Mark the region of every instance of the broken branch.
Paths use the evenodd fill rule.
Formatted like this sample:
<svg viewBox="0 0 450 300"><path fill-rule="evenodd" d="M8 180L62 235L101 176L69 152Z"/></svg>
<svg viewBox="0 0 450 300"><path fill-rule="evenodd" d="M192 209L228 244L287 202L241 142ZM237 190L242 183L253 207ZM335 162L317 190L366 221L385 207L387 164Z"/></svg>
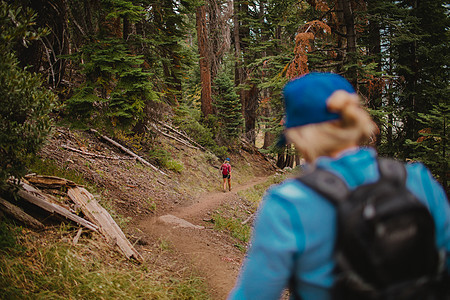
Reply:
<svg viewBox="0 0 450 300"><path fill-rule="evenodd" d="M136 158L120 157L116 156L116 157L101 155L89 152L84 151L74 148L70 147L66 145L62 145L61 147L67 150L68 150L79 153L83 155L91 156L97 158L101 158L115 160L133 160Z"/></svg>
<svg viewBox="0 0 450 300"><path fill-rule="evenodd" d="M165 136L169 138L173 139L178 142L182 144L191 148L196 149L198 150L199 148L190 144L188 141L184 141L178 138L168 134L164 132L157 128L158 127L154 124L152 124L152 126L156 131Z"/></svg>
<svg viewBox="0 0 450 300"><path fill-rule="evenodd" d="M172 127L162 122L158 121L159 124L176 133L185 138L201 149L205 151L207 151L204 147L199 144L187 135Z"/></svg>
<svg viewBox="0 0 450 300"><path fill-rule="evenodd" d="M168 176L168 175L156 167L151 164L147 161L133 152L105 135L101 135L98 131L94 129L90 129L91 132L98 134L105 140L112 144L133 157L143 164L150 167L156 171L157 171L166 176Z"/></svg>
<svg viewBox="0 0 450 300"><path fill-rule="evenodd" d="M64 186L76 186L77 184L72 181L54 176L39 175L31 174L30 175L26 175L25 178L29 182L35 185L39 186L43 186L53 188L58 188Z"/></svg>

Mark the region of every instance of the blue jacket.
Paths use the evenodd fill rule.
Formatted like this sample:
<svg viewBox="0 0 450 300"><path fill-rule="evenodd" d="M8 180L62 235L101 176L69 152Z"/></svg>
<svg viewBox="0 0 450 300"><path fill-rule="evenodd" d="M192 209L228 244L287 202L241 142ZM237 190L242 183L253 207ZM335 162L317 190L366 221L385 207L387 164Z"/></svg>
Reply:
<svg viewBox="0 0 450 300"><path fill-rule="evenodd" d="M295 287L303 300L331 300L329 290L334 281L333 270L334 266L333 251L336 235L336 216L334 207L325 199L295 179L290 179L269 189L260 206L254 229L250 248L237 283L228 299L279 299L281 293L288 285L292 275L295 271ZM441 249L445 249L447 256L447 270L450 270L450 208L444 191L422 163L407 164L407 186L429 209L434 218L436 227L436 244ZM345 152L336 158L322 157L317 160L317 166L333 172L345 180L351 190L362 184L375 182L379 177L375 150L366 148L359 148Z"/></svg>

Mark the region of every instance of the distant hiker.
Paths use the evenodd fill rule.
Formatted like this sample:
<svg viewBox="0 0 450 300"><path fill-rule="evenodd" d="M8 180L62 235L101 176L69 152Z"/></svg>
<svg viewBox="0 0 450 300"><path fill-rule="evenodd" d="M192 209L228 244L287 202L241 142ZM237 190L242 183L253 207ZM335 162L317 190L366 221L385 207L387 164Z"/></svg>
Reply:
<svg viewBox="0 0 450 300"><path fill-rule="evenodd" d="M450 247L450 207L444 191L422 163L406 164L388 159L379 158L375 150L358 146L365 142L378 130L368 113L359 105L360 100L350 83L339 75L330 73L310 73L288 83L284 89L286 114L284 135L289 143L293 143L308 163L307 172L298 178L288 179L268 190L259 208L253 231L251 245L237 282L228 299L279 299L284 288L289 288L291 299L314 300L342 299L347 300L397 300L401 299L440 300L449 299Z"/></svg>
<svg viewBox="0 0 450 300"><path fill-rule="evenodd" d="M226 189L226 183L228 180L228 187L230 192L231 190L231 171L230 158L227 158L224 162L220 168L223 178L223 190L225 193Z"/></svg>

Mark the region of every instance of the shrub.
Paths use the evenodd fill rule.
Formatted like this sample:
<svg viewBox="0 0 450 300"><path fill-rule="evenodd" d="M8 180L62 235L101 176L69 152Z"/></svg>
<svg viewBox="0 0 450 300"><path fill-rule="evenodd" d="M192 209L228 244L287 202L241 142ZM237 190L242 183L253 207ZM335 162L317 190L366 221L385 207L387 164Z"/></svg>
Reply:
<svg viewBox="0 0 450 300"><path fill-rule="evenodd" d="M170 170L172 170L176 172L180 173L182 172L184 168L183 164L178 161L171 159L165 163L165 167Z"/></svg>
<svg viewBox="0 0 450 300"><path fill-rule="evenodd" d="M30 73L18 66L18 61L12 49L15 43L19 40L23 42L38 38L43 32L33 32L29 29L35 18L31 11L24 11L0 1L0 95L2 95L2 105L0 105L0 183L4 183L9 176L22 177L26 171L26 166L31 158L40 148L50 130L51 122L50 112L56 99L54 94L43 88L41 79L38 75Z"/></svg>

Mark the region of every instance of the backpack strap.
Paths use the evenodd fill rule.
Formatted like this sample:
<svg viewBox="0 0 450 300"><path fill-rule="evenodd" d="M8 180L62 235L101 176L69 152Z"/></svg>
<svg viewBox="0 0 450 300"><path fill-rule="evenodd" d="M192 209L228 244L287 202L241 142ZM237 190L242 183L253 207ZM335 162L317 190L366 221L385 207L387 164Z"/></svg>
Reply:
<svg viewBox="0 0 450 300"><path fill-rule="evenodd" d="M378 158L378 167L380 174L380 178L382 178L394 182L398 185L405 185L406 181L407 174L406 169L403 163L399 161L393 159L383 158Z"/></svg>
<svg viewBox="0 0 450 300"><path fill-rule="evenodd" d="M316 168L316 169L297 178L300 182L304 184L331 201L333 204L337 205L346 200L350 192L346 183L338 176L330 172L320 168ZM407 173L404 164L398 161L386 158L378 158L378 167L380 174L380 178L394 182L398 185L405 185Z"/></svg>
<svg viewBox="0 0 450 300"><path fill-rule="evenodd" d="M309 187L329 200L335 205L344 202L347 198L349 194L349 190L346 183L342 179L336 175L328 171L318 168L315 169L315 170L299 177L296 178L302 183Z"/></svg>

